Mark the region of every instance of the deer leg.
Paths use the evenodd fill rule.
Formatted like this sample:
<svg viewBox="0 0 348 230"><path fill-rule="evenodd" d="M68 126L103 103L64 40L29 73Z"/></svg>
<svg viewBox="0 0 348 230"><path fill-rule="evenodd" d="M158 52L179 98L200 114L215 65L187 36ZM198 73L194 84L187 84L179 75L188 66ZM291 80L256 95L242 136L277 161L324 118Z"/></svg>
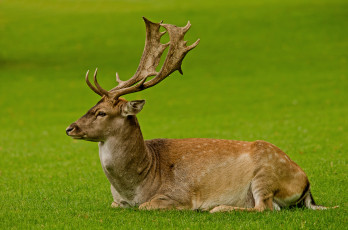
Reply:
<svg viewBox="0 0 348 230"><path fill-rule="evenodd" d="M272 205L273 199L273 195L265 199L264 198L256 199L255 202L255 207L253 208L246 208L236 207L225 205L221 205L216 207L211 210L210 209L210 213L221 212L240 211L257 212L262 212L267 209L272 210L273 210L273 203Z"/></svg>
<svg viewBox="0 0 348 230"><path fill-rule="evenodd" d="M118 193L115 188L111 185L110 188L113 198L113 203L112 201L111 206L112 208L116 208L120 207L120 201L119 197L120 198Z"/></svg>
<svg viewBox="0 0 348 230"><path fill-rule="evenodd" d="M261 212L262 212L267 209L272 210L273 210L273 201L274 193L272 187L272 182L270 181L266 183L263 177L263 175L259 176L261 177L256 177L252 183L251 184L251 190L252 196L255 202L254 201L255 204L253 208L248 208L236 207L225 205L221 205L214 208L209 212L211 213L219 212L238 211Z"/></svg>
<svg viewBox="0 0 348 230"><path fill-rule="evenodd" d="M113 202L111 203L111 207L114 208L123 208L131 206L125 201L124 201L114 187L111 185L110 187L113 198Z"/></svg>
<svg viewBox="0 0 348 230"><path fill-rule="evenodd" d="M164 195L157 195L149 201L142 204L139 207L140 210L147 210L164 209L174 209L178 206L178 202L175 201L168 197Z"/></svg>
<svg viewBox="0 0 348 230"><path fill-rule="evenodd" d="M120 206L121 205L116 202L114 200L111 204L111 208L119 208Z"/></svg>

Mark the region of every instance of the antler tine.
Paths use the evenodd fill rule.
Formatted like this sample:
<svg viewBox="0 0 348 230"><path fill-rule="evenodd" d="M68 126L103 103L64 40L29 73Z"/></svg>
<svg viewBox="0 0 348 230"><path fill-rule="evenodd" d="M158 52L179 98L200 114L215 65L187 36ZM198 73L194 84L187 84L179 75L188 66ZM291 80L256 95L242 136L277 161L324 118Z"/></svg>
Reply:
<svg viewBox="0 0 348 230"><path fill-rule="evenodd" d="M119 90L115 91L115 94L114 92L113 96L115 100L121 96L127 94L140 91L144 89L144 84L146 81L148 77L146 77L141 80L141 81L134 85L130 87L123 88Z"/></svg>
<svg viewBox="0 0 348 230"><path fill-rule="evenodd" d="M101 87L98 82L97 79L97 74L98 68L96 68L94 75L94 83L97 88L101 94L106 96L109 97L109 92Z"/></svg>
<svg viewBox="0 0 348 230"><path fill-rule="evenodd" d="M186 26L182 28L184 29L183 30L184 34L190 29L191 25L190 21L188 21Z"/></svg>
<svg viewBox="0 0 348 230"><path fill-rule="evenodd" d="M192 50L194 48L199 44L200 40L199 38L198 40L189 46L187 48L188 51Z"/></svg>
<svg viewBox="0 0 348 230"><path fill-rule="evenodd" d="M120 85L124 84L125 81L122 81L119 76L118 72L116 72L116 80L118 83L118 85Z"/></svg>
<svg viewBox="0 0 348 230"><path fill-rule="evenodd" d="M122 81L120 77L116 71L116 80L118 84L117 86L118 88L122 88L126 82L127 81Z"/></svg>
<svg viewBox="0 0 348 230"><path fill-rule="evenodd" d="M88 78L89 73L89 69L86 74L86 75L85 79L88 86L97 94L101 96L103 96L103 94L102 93L98 91L99 90L95 88L90 82Z"/></svg>

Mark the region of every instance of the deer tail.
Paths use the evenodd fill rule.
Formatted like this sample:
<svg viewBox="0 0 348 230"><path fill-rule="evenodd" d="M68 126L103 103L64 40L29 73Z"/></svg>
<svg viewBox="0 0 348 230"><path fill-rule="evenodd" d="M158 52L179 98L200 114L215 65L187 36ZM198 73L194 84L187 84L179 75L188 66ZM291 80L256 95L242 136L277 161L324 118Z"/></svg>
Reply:
<svg viewBox="0 0 348 230"><path fill-rule="evenodd" d="M309 189L304 199L304 203L305 207L309 208L307 209L318 210L324 210L338 208L339 206L330 207L320 206L322 205L317 205L311 193L310 189Z"/></svg>

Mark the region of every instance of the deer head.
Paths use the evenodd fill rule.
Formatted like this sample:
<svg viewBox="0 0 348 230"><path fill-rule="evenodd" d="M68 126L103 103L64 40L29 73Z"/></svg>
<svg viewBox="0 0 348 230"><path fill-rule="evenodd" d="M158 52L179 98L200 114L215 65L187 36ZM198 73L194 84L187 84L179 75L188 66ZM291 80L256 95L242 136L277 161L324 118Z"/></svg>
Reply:
<svg viewBox="0 0 348 230"><path fill-rule="evenodd" d="M104 141L111 135L122 132L127 132L128 128L137 124L135 115L142 110L145 100L130 101L120 98L123 95L141 91L151 87L157 84L163 80L176 70L183 74L181 67L182 62L186 54L198 45L199 39L190 46L186 46L187 41L184 41L184 36L191 26L189 21L185 27L179 27L170 24L154 23L143 17L146 27L146 38L145 47L137 70L133 76L127 81L122 81L116 72L116 80L119 84L114 88L108 91L104 89L98 84L97 77L97 68L94 74L94 86L88 79L89 70L87 71L86 78L87 85L96 93L103 98L83 116L66 129L66 133L73 138L99 142ZM169 48L164 64L158 72L156 70L162 55L167 47ZM164 45L160 41L161 37L168 31L170 41ZM160 27L164 27L166 31L160 33ZM154 78L147 81L150 76Z"/></svg>

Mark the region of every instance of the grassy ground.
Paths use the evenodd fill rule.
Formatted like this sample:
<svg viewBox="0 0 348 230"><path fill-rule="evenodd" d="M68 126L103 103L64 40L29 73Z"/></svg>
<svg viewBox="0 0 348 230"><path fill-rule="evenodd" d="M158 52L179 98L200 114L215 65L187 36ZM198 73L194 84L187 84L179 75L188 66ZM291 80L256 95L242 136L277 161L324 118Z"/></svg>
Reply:
<svg viewBox="0 0 348 230"><path fill-rule="evenodd" d="M1 112L0 131L0 229L55 228L83 228L152 229L156 228L199 229L211 228L222 229L254 228L263 229L277 228L294 229L342 229L347 227L348 93L347 65L348 43L348 5L346 1L293 1L153 1L75 1L61 0L49 1L39 0L35 1L3 0L0 4L0 104ZM184 77L176 73L157 87L127 97L127 99L146 99L147 103L139 117L145 139L161 137L171 138L202 137L247 140L263 139L273 143L281 148L306 171L312 184L313 194L318 204L329 206L340 205L339 209L325 211L295 210L259 213L232 213L212 214L189 211L169 211L165 212L112 209L108 182L101 169L95 143L73 141L65 135L65 128L100 99L85 85L83 77L87 69L99 68L100 83L108 89L115 85L114 74L117 70L123 79L130 77L136 69L143 47L145 35L141 15L154 20L183 25L189 19L193 25L187 37L190 42L201 37L201 43L186 59L183 66Z"/></svg>

